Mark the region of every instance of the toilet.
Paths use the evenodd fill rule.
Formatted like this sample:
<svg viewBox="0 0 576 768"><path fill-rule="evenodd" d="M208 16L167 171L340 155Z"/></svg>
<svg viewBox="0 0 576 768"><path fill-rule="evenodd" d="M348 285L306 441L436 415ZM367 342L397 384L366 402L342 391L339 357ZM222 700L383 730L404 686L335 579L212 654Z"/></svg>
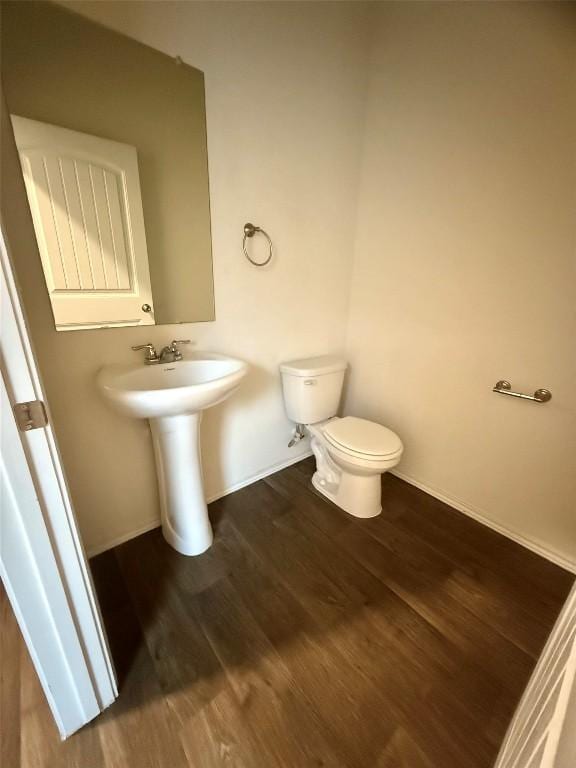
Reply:
<svg viewBox="0 0 576 768"><path fill-rule="evenodd" d="M381 511L381 475L398 464L402 456L403 446L399 437L390 429L371 421L351 416L340 417L336 416L340 402L347 362L336 356L327 355L290 361L280 365L285 406L288 418L297 424L296 439L303 437L306 429L311 437L311 447L316 460L316 470L312 478L314 487L339 507L355 517L368 518L377 516Z"/></svg>

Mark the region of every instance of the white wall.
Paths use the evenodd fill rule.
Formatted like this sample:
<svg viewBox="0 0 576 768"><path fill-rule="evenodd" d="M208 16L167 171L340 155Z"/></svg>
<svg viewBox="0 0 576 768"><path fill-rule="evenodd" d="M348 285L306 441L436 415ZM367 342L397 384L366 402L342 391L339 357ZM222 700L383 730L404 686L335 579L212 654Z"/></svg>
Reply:
<svg viewBox="0 0 576 768"><path fill-rule="evenodd" d="M93 378L103 364L134 359L129 345L150 341L162 345L174 337L196 339L197 347L236 355L251 363L251 372L240 392L226 404L206 413L202 429L206 492L210 498L306 450L306 444L287 449L291 426L284 415L277 366L280 361L296 356L344 349L353 235L350 217L356 202L366 70L365 7L356 4L260 3L138 3L82 2L72 6L80 12L202 69L205 73L215 279L216 322L193 325L55 333L37 256L30 244L28 221L5 194L11 227L13 249L19 252L18 273L76 511L88 551L95 551L157 522L159 513L151 440L147 423L127 420L111 412L98 396ZM274 239L277 254L270 268L259 270L248 265L241 252L242 227L247 219L266 228ZM16 184L13 169L5 180Z"/></svg>
<svg viewBox="0 0 576 768"><path fill-rule="evenodd" d="M347 411L382 421L398 431L407 447L400 471L415 482L552 553L576 560L575 293L575 170L574 4L564 3L196 3L69 2L79 12L189 62L205 71L217 321L209 324L56 334L29 229L19 274L84 541L93 552L158 521L156 481L148 426L110 413L94 388L94 373L105 363L131 359L130 344L191 336L201 348L228 352L250 361L252 371L239 395L205 416L203 439L207 494L212 497L306 450L286 448L290 427L283 413L277 362L298 355L344 350L349 302L348 353L352 366ZM273 236L278 254L271 269L255 270L244 261L239 245L245 220L263 225ZM553 391L553 402L540 406L492 394L491 385L504 376L526 392L544 385ZM27 226L12 196L5 196L14 236Z"/></svg>
<svg viewBox="0 0 576 768"><path fill-rule="evenodd" d="M382 422L397 430L406 445L400 473L454 503L576 565L576 222L576 5L569 3L387 3L380 7L374 35L347 352L353 369L347 410ZM554 392L551 403L542 406L493 394L490 388L502 377L527 393L544 386Z"/></svg>

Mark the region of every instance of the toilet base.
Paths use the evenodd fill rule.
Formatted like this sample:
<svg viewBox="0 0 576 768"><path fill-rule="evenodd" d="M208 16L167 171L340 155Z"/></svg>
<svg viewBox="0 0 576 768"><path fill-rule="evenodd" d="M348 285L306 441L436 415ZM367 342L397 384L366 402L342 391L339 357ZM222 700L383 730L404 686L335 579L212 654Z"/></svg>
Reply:
<svg viewBox="0 0 576 768"><path fill-rule="evenodd" d="M316 470L312 478L312 484L318 491L347 513L358 518L371 518L380 515L382 511L381 500L381 478L384 473L399 463L401 451L389 457L384 456L378 459L362 459L338 449L327 442L323 430L328 421L323 423L307 426L311 436L311 448L316 460Z"/></svg>
<svg viewBox="0 0 576 768"><path fill-rule="evenodd" d="M381 499L381 475L365 476L358 476L340 472L339 482L328 482L317 470L312 477L312 484L318 491L339 507L354 517L367 519L378 516L382 512Z"/></svg>

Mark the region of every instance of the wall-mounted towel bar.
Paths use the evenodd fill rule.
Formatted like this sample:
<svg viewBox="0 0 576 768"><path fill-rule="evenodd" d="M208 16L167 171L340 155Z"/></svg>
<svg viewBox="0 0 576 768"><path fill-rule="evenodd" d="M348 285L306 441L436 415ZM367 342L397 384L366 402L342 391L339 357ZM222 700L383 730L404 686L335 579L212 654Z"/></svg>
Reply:
<svg viewBox="0 0 576 768"><path fill-rule="evenodd" d="M503 380L497 382L492 391L500 394L507 395L540 403L545 403L552 399L552 393L546 389L537 389L533 395L512 391L510 382Z"/></svg>

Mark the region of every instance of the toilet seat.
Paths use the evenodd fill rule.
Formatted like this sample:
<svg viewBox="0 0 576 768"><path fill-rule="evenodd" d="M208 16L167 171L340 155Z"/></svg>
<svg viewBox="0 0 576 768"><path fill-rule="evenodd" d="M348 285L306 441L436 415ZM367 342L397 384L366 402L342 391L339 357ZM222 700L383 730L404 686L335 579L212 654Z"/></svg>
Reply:
<svg viewBox="0 0 576 768"><path fill-rule="evenodd" d="M332 420L324 427L323 433L328 443L350 456L369 461L380 461L384 459L392 459L401 454L403 450L403 446L398 436L391 430L379 424L364 419L353 417L345 417Z"/></svg>

